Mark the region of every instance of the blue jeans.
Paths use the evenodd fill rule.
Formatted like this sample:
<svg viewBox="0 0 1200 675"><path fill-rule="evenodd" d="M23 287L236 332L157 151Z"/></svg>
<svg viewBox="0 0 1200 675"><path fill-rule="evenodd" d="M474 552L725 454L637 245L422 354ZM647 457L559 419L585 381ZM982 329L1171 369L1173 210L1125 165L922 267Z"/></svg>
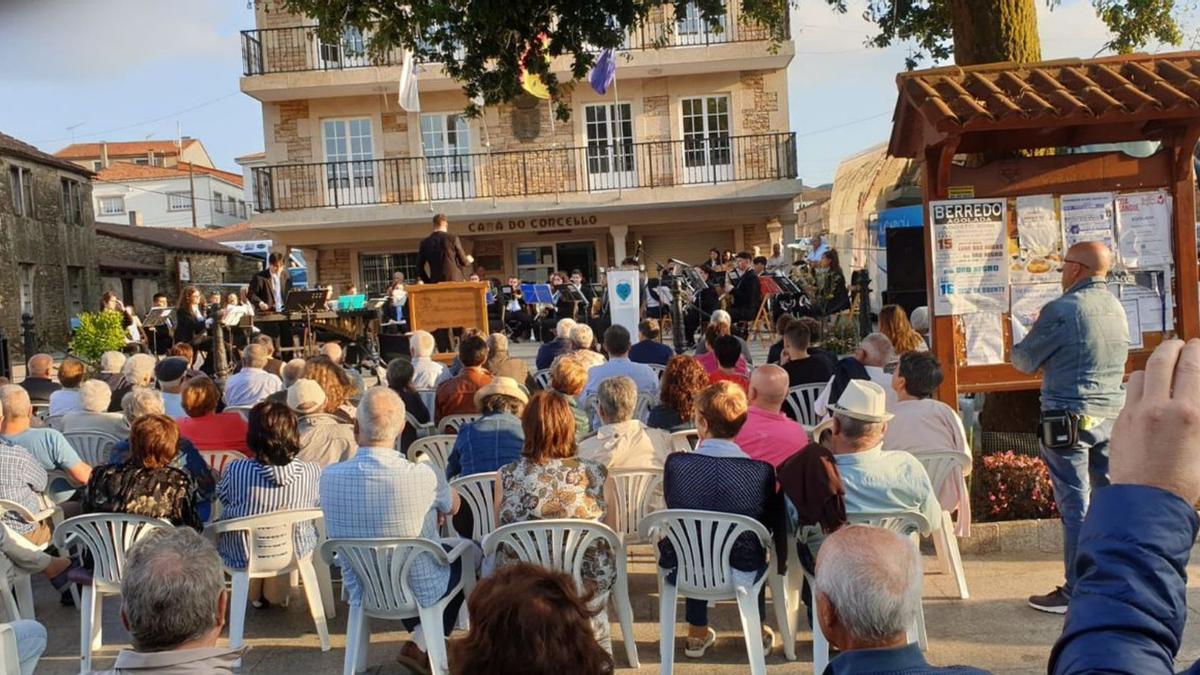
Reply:
<svg viewBox="0 0 1200 675"><path fill-rule="evenodd" d="M1063 555L1066 581L1062 591L1069 597L1077 579L1077 573L1074 562L1079 534L1090 502L1091 490L1109 486L1109 462L1108 451L1114 420L1108 419L1092 429L1079 431L1077 444L1071 448L1052 450L1041 445L1041 455L1049 470L1055 501L1061 516L1063 532Z"/></svg>
<svg viewBox="0 0 1200 675"><path fill-rule="evenodd" d="M708 601L706 600L685 597L685 620L690 626L703 627L708 626ZM758 596L758 609L760 622L765 621L765 600L766 584L764 584ZM676 570L672 569L667 576L667 582L674 586L676 579ZM764 569L757 574L759 579L768 570Z"/></svg>

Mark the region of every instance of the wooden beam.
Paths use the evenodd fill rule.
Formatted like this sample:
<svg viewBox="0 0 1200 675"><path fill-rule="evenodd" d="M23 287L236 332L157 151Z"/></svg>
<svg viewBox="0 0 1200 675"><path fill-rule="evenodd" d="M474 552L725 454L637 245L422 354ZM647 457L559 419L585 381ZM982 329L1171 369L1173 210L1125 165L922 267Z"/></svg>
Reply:
<svg viewBox="0 0 1200 675"><path fill-rule="evenodd" d="M974 186L976 196L1003 197L1053 193L1066 194L1100 191L1119 191L1148 190L1168 187L1175 181L1171 166L1175 154L1168 148L1146 158L1139 158L1116 152L1012 158L992 161L980 167L952 166L950 173L950 184Z"/></svg>
<svg viewBox="0 0 1200 675"><path fill-rule="evenodd" d="M951 138L941 145L925 149L924 168L923 211L925 217L923 228L926 269L927 305L931 313L931 328L932 348L942 365L943 381L937 392L937 398L957 410L958 373L954 324L954 316L933 316L935 289L933 274L933 264L934 256L929 215L931 211L929 202L947 198L952 162L957 146L958 138Z"/></svg>
<svg viewBox="0 0 1200 675"><path fill-rule="evenodd" d="M1185 339L1200 337L1200 294L1198 288L1197 251L1195 205L1196 179L1193 160L1193 152L1200 137L1200 124L1194 124L1185 130L1171 149L1173 153L1172 171L1174 180L1171 191L1173 196L1172 224L1176 274L1175 278L1176 334Z"/></svg>

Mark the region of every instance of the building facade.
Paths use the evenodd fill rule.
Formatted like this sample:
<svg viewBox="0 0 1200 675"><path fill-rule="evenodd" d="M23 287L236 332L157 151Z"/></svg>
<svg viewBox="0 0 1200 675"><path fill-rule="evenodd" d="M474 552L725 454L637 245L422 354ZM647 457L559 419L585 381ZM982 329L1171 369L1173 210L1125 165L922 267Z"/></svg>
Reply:
<svg viewBox="0 0 1200 675"><path fill-rule="evenodd" d="M69 340L70 320L82 311L94 309L98 301L100 289L95 262L95 228L92 208L90 171L72 163L56 158L14 138L0 133L0 327L10 340L11 354L21 355L21 316L26 313L33 317L37 348L65 349Z"/></svg>
<svg viewBox="0 0 1200 675"><path fill-rule="evenodd" d="M171 168L181 163L188 163L204 167L215 167L214 163L201 142L197 139L184 136L178 140L148 140L115 142L103 141L91 143L74 143L54 153L56 157L75 163L84 168L96 173L116 163L120 163Z"/></svg>
<svg viewBox="0 0 1200 675"><path fill-rule="evenodd" d="M256 29L243 31L244 92L262 102L265 153L253 159L253 189L260 211L253 224L271 233L279 245L303 249L319 283L381 290L396 269L413 277L418 241L429 232L433 213L444 212L486 276L544 280L553 269L582 269L588 277L639 252L647 269L672 257L700 263L710 247L736 250L780 242L784 224L795 223L793 199L797 193L795 137L788 129L786 68L795 52L788 33L776 34L739 17L732 1L721 32L710 31L689 8L678 18L667 9L631 34L618 60L616 87L602 97L581 81L563 100L572 110L569 122L552 121L547 102L531 98L485 109L480 119L466 119L461 113L468 101L437 63L417 67L421 112L406 112L396 104L401 54L367 57L360 32L349 30L338 44L323 44L315 37L311 20L259 2ZM567 61L552 64L566 76Z"/></svg>

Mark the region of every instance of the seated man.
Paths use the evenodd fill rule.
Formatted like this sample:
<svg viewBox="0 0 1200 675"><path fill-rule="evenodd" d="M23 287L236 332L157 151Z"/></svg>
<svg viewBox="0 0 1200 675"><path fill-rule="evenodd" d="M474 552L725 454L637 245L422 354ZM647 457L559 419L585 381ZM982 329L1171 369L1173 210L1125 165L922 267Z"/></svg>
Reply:
<svg viewBox="0 0 1200 675"><path fill-rule="evenodd" d="M177 420L187 417L182 405L181 394L187 370L187 361L180 357L168 357L158 362L155 368L155 378L161 391L165 414Z"/></svg>
<svg viewBox="0 0 1200 675"><path fill-rule="evenodd" d="M959 675L986 675L986 671L967 667L938 667L927 664L918 643L909 643L907 631L916 619L922 600L923 568L919 551L910 540L891 530L860 525L848 525L830 535L823 545L818 558L814 592L820 626L829 643L840 651L824 671L828 675L845 675L865 673L945 673Z"/></svg>
<svg viewBox="0 0 1200 675"><path fill-rule="evenodd" d="M99 379L84 381L79 388L80 401L84 409L64 416L60 424L63 433L99 432L122 438L128 435L129 429L120 413L108 412L112 395L112 391L107 383Z"/></svg>
<svg viewBox="0 0 1200 675"><path fill-rule="evenodd" d="M43 510L43 501L42 496L47 488L48 481L47 472L30 453L23 448L6 441L0 443L0 498L20 504L33 514ZM51 531L44 521L35 524L24 521L14 513L4 514L3 521L11 530L24 536L29 542L39 545L49 543L51 536Z"/></svg>
<svg viewBox="0 0 1200 675"><path fill-rule="evenodd" d="M397 393L383 387L373 387L367 391L357 407L357 438L360 446L354 458L325 468L320 480L320 499L329 538L421 537L435 542L439 541L439 522L456 512L460 504L458 496L432 466L410 462L394 449L405 423L405 407ZM409 579L418 602L425 607L434 604L459 582L462 572L462 559L444 567L427 554L420 554L409 569ZM424 669L426 662L423 630L441 630L447 635L453 630L463 599L460 593L446 608L442 626L421 626L418 619L404 619L403 623L414 639L401 650L401 661ZM362 589L351 568L345 565L341 570L350 605L361 604Z"/></svg>
<svg viewBox="0 0 1200 675"><path fill-rule="evenodd" d="M29 394L30 400L42 404L47 404L52 393L59 390L61 386L52 379L54 367L53 357L48 354L40 353L32 356L27 363L27 374L20 384Z"/></svg>
<svg viewBox="0 0 1200 675"><path fill-rule="evenodd" d="M638 396L637 388L632 379L626 376L615 376L604 380L599 386L596 405L601 425L595 435L579 443L578 454L580 458L596 461L610 469L661 469L667 455L673 450L670 434L664 430L650 428L634 417Z"/></svg>
<svg viewBox="0 0 1200 675"><path fill-rule="evenodd" d="M844 390L846 382L853 377L854 371L866 375L866 379L878 385L886 394L887 410L892 410L896 402L896 395L892 385L892 376L884 368L895 361L894 350L889 339L881 333L875 332L863 338L853 357L848 357L839 362L832 377L814 405L815 410L821 415L828 414L829 401L836 401Z"/></svg>
<svg viewBox="0 0 1200 675"><path fill-rule="evenodd" d="M634 362L646 364L655 364L665 366L668 360L674 355L674 351L670 346L659 341L661 333L658 320L653 319L646 319L638 324L640 340L630 348L629 357Z"/></svg>
<svg viewBox="0 0 1200 675"><path fill-rule="evenodd" d="M572 343L570 339L570 331L576 324L575 320L568 318L562 318L555 326L555 339L541 345L538 350L535 361L536 369L543 370L550 368L559 355L571 351Z"/></svg>
<svg viewBox="0 0 1200 675"><path fill-rule="evenodd" d="M725 381L731 382L741 388L746 393L748 389L749 381L744 371L738 369L738 363L744 363L741 357L740 348L735 337L731 335L720 336L715 342L712 351L717 361L717 368L710 373L710 384Z"/></svg>
<svg viewBox="0 0 1200 675"><path fill-rule="evenodd" d="M433 390L450 376L446 366L432 358L435 350L436 342L433 335L427 331L417 330L412 333L409 340L411 359L414 369L414 376L411 384L417 390Z"/></svg>
<svg viewBox="0 0 1200 675"><path fill-rule="evenodd" d="M493 333L488 336L487 341L489 356L486 366L487 370L494 376L503 376L512 378L516 382L525 386L528 391L532 391L535 383L527 363L522 359L509 356L509 339L501 333Z"/></svg>
<svg viewBox="0 0 1200 675"><path fill-rule="evenodd" d="M199 673L226 675L234 672L234 665L246 650L216 646L226 621L228 601L221 561L213 544L189 527L153 530L131 547L128 553L121 589L121 621L130 634L133 649L119 652L112 671L99 671L96 675L120 675L136 672L171 674Z"/></svg>
<svg viewBox="0 0 1200 675"><path fill-rule="evenodd" d="M783 336L784 348L781 354L781 365L789 376L789 387L827 382L833 375L833 365L824 359L809 354L811 334L805 322L791 322Z"/></svg>
<svg viewBox="0 0 1200 675"><path fill-rule="evenodd" d="M485 340L479 335L464 336L459 343L458 355L463 367L459 374L441 383L437 388L434 413L439 420L445 416L457 414L475 414L479 412L474 400L475 392L492 381L492 376L484 367L488 357L488 349Z"/></svg>
<svg viewBox="0 0 1200 675"><path fill-rule="evenodd" d="M69 357L64 359L59 369L58 377L61 388L50 395L48 413L49 417L60 418L67 414L79 411L83 409L79 399L79 393L78 388L86 377L86 367L80 360Z"/></svg>
<svg viewBox="0 0 1200 675"><path fill-rule="evenodd" d="M707 349L695 357L696 362L703 367L706 373L710 376L717 371L720 367L716 354L713 348L717 341L724 337L737 337L730 335L730 325L721 322L711 323L705 328L701 342ZM734 370L740 373L749 373L749 366L743 354L735 363Z"/></svg>
<svg viewBox="0 0 1200 675"><path fill-rule="evenodd" d="M748 418L733 441L751 458L765 461L777 468L785 460L808 444L808 436L804 428L781 412L788 393L788 375L779 365L764 365L755 369L750 377L748 400Z"/></svg>
<svg viewBox="0 0 1200 675"><path fill-rule="evenodd" d="M260 334L253 339L253 343L260 345L266 350L268 359L266 364L263 368L265 371L278 377L282 378L282 370L285 363L280 359L275 357L275 343L271 336L264 334Z"/></svg>
<svg viewBox="0 0 1200 675"><path fill-rule="evenodd" d="M31 428L32 406L27 392L19 386L5 385L0 388L0 409L4 413L0 423L0 439L3 443L21 447L30 454L44 471L60 470L66 473L75 484L85 485L91 477L92 467L83 461L60 431L48 428Z"/></svg>
<svg viewBox="0 0 1200 675"><path fill-rule="evenodd" d="M639 392L658 397L659 376L646 365L631 361L628 356L631 345L628 329L620 325L613 325L604 333L604 346L610 358L606 363L590 368L588 372L588 381L582 394L582 399L586 400L588 395L598 392L600 383L608 378L622 375L630 377L635 383Z"/></svg>
<svg viewBox="0 0 1200 675"><path fill-rule="evenodd" d="M242 368L228 378L225 385L224 398L226 407L237 407L252 406L282 389L282 382L279 377L266 371L265 367L270 360L270 354L264 345L252 343L242 351Z"/></svg>
<svg viewBox="0 0 1200 675"><path fill-rule="evenodd" d="M520 280L515 277L508 277L508 286L512 291L512 295L507 297L507 302L497 296L497 303L504 302L504 321L515 341L527 338L531 336L534 320L520 296Z"/></svg>

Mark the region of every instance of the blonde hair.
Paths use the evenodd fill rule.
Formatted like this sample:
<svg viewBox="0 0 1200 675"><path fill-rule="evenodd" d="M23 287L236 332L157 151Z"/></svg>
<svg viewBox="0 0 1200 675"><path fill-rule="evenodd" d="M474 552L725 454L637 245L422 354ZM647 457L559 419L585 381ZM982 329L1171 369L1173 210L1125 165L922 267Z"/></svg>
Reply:
<svg viewBox="0 0 1200 675"><path fill-rule="evenodd" d="M901 354L919 349L925 345L924 340L921 335L914 330L904 309L898 305L890 304L885 306L880 310L879 319L879 332L883 333L891 342L896 354Z"/></svg>
<svg viewBox="0 0 1200 675"><path fill-rule="evenodd" d="M733 439L747 420L748 404L746 395L742 388L729 381L720 381L702 390L695 398L695 412L707 422L709 435L714 438L723 439Z"/></svg>
<svg viewBox="0 0 1200 675"><path fill-rule="evenodd" d="M582 391L586 384L588 367L584 362L582 355L575 353L570 353L562 356L553 364L551 371L550 386L559 393L570 396L576 396Z"/></svg>

